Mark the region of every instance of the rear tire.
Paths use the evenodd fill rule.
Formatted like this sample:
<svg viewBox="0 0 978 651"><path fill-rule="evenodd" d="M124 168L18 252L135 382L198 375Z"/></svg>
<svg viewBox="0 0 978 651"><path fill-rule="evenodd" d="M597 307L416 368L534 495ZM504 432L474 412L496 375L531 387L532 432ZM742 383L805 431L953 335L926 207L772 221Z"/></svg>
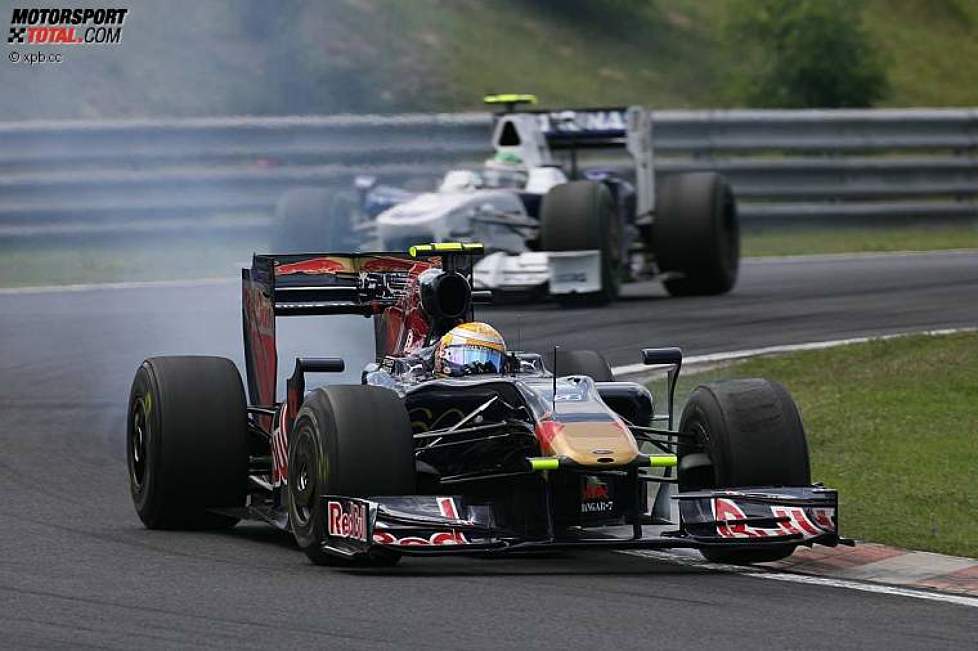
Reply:
<svg viewBox="0 0 978 651"><path fill-rule="evenodd" d="M582 375L590 377L596 382L611 382L615 381L614 375L608 363L600 353L592 350L569 350L557 349L557 368L553 369L562 376L571 375Z"/></svg>
<svg viewBox="0 0 978 651"><path fill-rule="evenodd" d="M591 293L553 296L559 304L569 306L606 304L617 298L620 289L622 270L622 225L611 193L607 186L596 181L580 180L558 185L550 189L543 199L540 212L540 235L541 251L555 251L600 250L601 290Z"/></svg>
<svg viewBox="0 0 978 651"><path fill-rule="evenodd" d="M249 459L246 403L240 376L233 362L222 357L151 357L140 366L133 381L129 403L127 434L127 454L131 494L140 519L149 529L206 529L232 527L238 518L215 513L208 509L243 507Z"/></svg>
<svg viewBox="0 0 978 651"><path fill-rule="evenodd" d="M276 204L276 233L274 247L278 253L337 252L358 246L353 230L352 219L356 206L356 199L346 192L314 188L298 188L287 191Z"/></svg>
<svg viewBox="0 0 978 651"><path fill-rule="evenodd" d="M652 231L652 242L658 268L664 272L678 272L683 276L663 281L667 291L674 296L725 294L734 287L738 275L740 251L740 240L735 198L729 184L719 175L713 172L694 172L665 177L658 188L655 222Z"/></svg>
<svg viewBox="0 0 978 651"><path fill-rule="evenodd" d="M298 413L289 441L288 480L288 505L291 528L298 544L313 562L320 565L344 564L343 559L321 549L326 535L321 496L326 495L353 497L408 495L416 493L416 474L414 460L414 444L410 422L402 400L392 391L379 387L356 385L338 385L317 389L308 395ZM393 565L401 555L385 550L366 562L376 565Z"/></svg>
<svg viewBox="0 0 978 651"><path fill-rule="evenodd" d="M786 389L780 384L764 379L738 379L698 386L692 393L682 415L679 431L696 434L696 444L684 443L680 445L678 477L680 491L758 486L810 486L810 467L807 440L797 407ZM740 564L779 560L788 556L795 550L793 545L781 549L765 550L728 550L722 549L700 550L709 561Z"/></svg>

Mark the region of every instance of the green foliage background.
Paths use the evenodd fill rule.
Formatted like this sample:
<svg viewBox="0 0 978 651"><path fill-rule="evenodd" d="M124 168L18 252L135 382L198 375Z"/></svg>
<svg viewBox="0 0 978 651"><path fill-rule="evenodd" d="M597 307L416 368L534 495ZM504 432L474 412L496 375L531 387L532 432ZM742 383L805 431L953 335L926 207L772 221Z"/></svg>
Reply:
<svg viewBox="0 0 978 651"><path fill-rule="evenodd" d="M727 33L729 47L736 48L742 55L735 75L736 85L731 88L734 98L753 106L792 108L824 107L829 108L868 107L884 97L888 89L886 71L880 56L863 26L860 11L861 3L850 0L736 0L730 4L732 10Z"/></svg>
<svg viewBox="0 0 978 651"><path fill-rule="evenodd" d="M971 0L551 0L295 0L287 3L262 0L170 0L133 4L119 46L70 48L63 64L31 67L6 63L0 67L0 119L391 112L479 109L485 91L535 91L547 105L640 103L669 108L871 103L878 106L978 106L978 2ZM786 20L772 22L767 15L777 6L789 8ZM811 20L819 29L778 31ZM821 71L830 73L826 87L811 80ZM856 53L866 64L847 70ZM852 83L871 92L854 94L848 86ZM781 48L782 56L771 58L772 48Z"/></svg>

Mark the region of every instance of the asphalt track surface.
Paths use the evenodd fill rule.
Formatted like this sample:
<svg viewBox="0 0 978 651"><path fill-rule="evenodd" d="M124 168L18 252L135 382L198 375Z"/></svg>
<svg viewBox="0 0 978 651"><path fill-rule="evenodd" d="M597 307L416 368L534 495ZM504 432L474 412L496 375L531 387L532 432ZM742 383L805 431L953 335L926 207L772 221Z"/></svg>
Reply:
<svg viewBox="0 0 978 651"><path fill-rule="evenodd" d="M132 373L141 359L154 354L199 353L225 355L241 361L238 289L231 282L186 286L0 295L0 647L172 647L176 646L380 648L391 647L606 647L972 648L978 632L978 616L974 608L822 586L767 581L610 552L581 552L544 557L500 559L408 559L395 569L378 572L313 567L286 536L260 525L241 525L226 533L159 532L143 530L130 504L124 461L124 408ZM657 285L632 286L622 302L601 311L561 310L548 304L489 310L486 316L527 349L588 346L604 351L615 365L635 362L641 346L679 344L690 354L854 336L978 324L978 253L747 263L736 292L720 298L668 299ZM369 344L368 321L355 317L332 320L296 320L282 355L345 353L352 367L362 362Z"/></svg>

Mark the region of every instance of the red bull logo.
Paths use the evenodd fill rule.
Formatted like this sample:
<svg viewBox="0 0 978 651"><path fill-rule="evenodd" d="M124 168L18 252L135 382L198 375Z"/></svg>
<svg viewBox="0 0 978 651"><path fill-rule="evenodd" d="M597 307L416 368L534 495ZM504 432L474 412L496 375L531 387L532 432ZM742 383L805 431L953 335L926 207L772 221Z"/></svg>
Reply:
<svg viewBox="0 0 978 651"><path fill-rule="evenodd" d="M344 510L344 503L330 500L327 504L327 522L328 534L333 537L346 538L363 542L367 542L367 509L364 504L350 501L345 503L349 506L349 511Z"/></svg>
<svg viewBox="0 0 978 651"><path fill-rule="evenodd" d="M606 484L596 481L588 481L583 488L582 499L586 501L606 500L609 499L609 491Z"/></svg>
<svg viewBox="0 0 978 651"><path fill-rule="evenodd" d="M611 496L611 492L608 485L604 482L594 477L587 477L582 488L581 514L608 513L614 510L615 503Z"/></svg>
<svg viewBox="0 0 978 651"><path fill-rule="evenodd" d="M361 271L373 273L409 272L415 275L434 266L429 262L424 262L415 260L389 256L364 258L361 265Z"/></svg>
<svg viewBox="0 0 978 651"><path fill-rule="evenodd" d="M352 266L349 259L325 257L319 257L292 263L278 264L275 269L276 276L296 274L326 275L353 271Z"/></svg>

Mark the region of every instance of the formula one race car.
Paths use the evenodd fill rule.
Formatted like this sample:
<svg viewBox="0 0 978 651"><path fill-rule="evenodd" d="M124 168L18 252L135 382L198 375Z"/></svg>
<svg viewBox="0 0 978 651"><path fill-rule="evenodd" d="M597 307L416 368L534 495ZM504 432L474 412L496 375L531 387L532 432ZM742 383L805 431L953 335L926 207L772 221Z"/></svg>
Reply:
<svg viewBox="0 0 978 651"><path fill-rule="evenodd" d="M697 548L709 559L730 562L766 561L786 557L799 545L839 545L836 491L810 483L807 443L797 409L782 386L766 380L739 380L701 386L692 392L677 430L672 427L672 398L683 355L676 347L641 350L644 362L670 368L666 413L659 413L652 393L641 384L616 380L604 359L594 351L555 351L546 355L506 350L500 335L487 324L473 324L473 304L487 297L470 289L471 266L480 244L414 246L409 253L255 255L252 268L243 270L243 319L249 405L233 361L212 357L154 357L138 368L129 399L127 450L131 494L139 516L148 528L223 528L244 518L265 521L292 534L311 560L320 564L355 562L389 564L406 554L498 554L530 550L576 548ZM277 398L276 316L337 314L373 316L378 358L363 369L361 385L328 385L306 392L306 375L343 371L340 357L298 357L282 401Z"/></svg>
<svg viewBox="0 0 978 651"><path fill-rule="evenodd" d="M642 107L537 111L518 110L519 104L537 101L532 95L503 95L486 97L487 102L506 106L495 117L492 135L494 154L481 169L449 170L435 192L416 193L376 184L376 179L358 176L356 199L347 192L301 187L284 194L277 207L276 246L283 251L367 249L402 250L414 242L483 241L489 254L474 269L475 287L513 295L548 294L561 303L603 303L615 299L622 282L659 277L672 295L723 294L735 285L739 263L739 235L735 199L728 183L713 171L666 175L656 187L650 113ZM628 172L620 173L608 168L606 159L598 167L582 168L578 156L625 149L631 158ZM569 157L564 166L558 165L558 155Z"/></svg>

